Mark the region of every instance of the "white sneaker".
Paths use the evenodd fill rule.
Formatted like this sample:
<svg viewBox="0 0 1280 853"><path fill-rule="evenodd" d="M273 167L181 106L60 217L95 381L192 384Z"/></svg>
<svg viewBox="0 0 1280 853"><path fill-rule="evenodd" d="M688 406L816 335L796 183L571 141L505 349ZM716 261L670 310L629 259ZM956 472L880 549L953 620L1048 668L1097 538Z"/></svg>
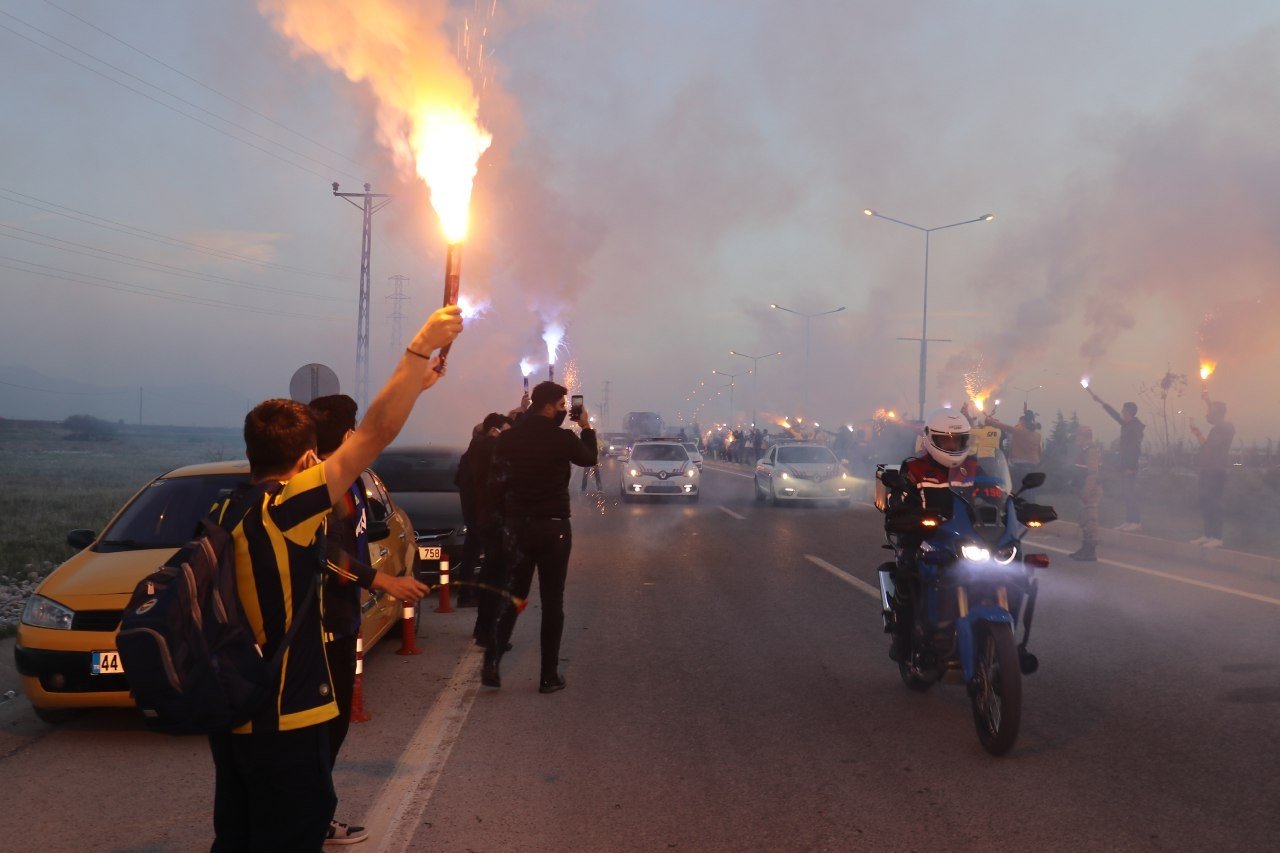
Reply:
<svg viewBox="0 0 1280 853"><path fill-rule="evenodd" d="M1189 544L1196 545L1203 545L1209 541L1209 537L1205 536L1201 536L1189 541Z"/></svg>
<svg viewBox="0 0 1280 853"><path fill-rule="evenodd" d="M1214 538L1209 538L1202 544L1202 548L1211 549L1221 548L1223 544L1223 540Z"/></svg>
<svg viewBox="0 0 1280 853"><path fill-rule="evenodd" d="M368 839L368 832L364 827L351 825L331 819L324 843L326 845L347 845L359 843Z"/></svg>

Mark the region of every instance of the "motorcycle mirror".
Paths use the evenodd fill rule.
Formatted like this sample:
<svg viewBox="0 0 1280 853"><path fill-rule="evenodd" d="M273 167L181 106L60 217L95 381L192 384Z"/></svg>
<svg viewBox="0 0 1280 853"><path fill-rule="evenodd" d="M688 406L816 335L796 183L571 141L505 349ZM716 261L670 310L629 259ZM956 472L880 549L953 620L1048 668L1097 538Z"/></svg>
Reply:
<svg viewBox="0 0 1280 853"><path fill-rule="evenodd" d="M1043 472L1029 472L1024 477L1022 481L1020 490L1033 489L1042 486L1046 480L1046 474Z"/></svg>

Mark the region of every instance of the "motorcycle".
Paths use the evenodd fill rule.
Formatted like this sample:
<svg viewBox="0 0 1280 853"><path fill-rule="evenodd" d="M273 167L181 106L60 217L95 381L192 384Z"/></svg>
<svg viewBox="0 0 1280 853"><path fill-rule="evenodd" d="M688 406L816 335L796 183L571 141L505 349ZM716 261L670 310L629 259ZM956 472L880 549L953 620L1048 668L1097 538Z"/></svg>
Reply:
<svg viewBox="0 0 1280 853"><path fill-rule="evenodd" d="M1026 474L1017 492L1010 492L1004 479L982 475L945 487L951 498L949 511L927 508L914 485L900 471L880 466L877 476L892 497L885 506L887 538L898 560L878 567L885 633L897 633L899 616L909 607L911 625L904 625L906 644L899 643L897 656L901 678L909 689L924 692L949 675L958 673L968 689L975 727L983 749L996 756L1011 750L1017 738L1022 712L1022 677L1038 670L1038 658L1027 650L1038 590L1035 569L1049 566L1048 555L1026 553L1022 541L1026 532L1058 518L1052 507L1034 504L1019 497L1020 492L1044 485L1045 474L1038 472ZM1021 643L1014 642L1019 620L1024 627ZM906 579L904 590L895 589L894 576Z"/></svg>

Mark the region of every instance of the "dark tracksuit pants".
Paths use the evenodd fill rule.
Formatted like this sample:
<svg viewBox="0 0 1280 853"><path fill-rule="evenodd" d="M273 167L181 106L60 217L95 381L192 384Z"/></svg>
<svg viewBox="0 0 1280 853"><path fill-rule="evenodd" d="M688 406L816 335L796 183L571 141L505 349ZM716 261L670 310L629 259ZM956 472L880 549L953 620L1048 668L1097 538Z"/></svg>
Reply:
<svg viewBox="0 0 1280 853"><path fill-rule="evenodd" d="M495 627L497 616L508 582L501 524L493 523L476 529L475 533L483 545L485 555L480 567L477 617L472 636L479 640L487 640Z"/></svg>
<svg viewBox="0 0 1280 853"><path fill-rule="evenodd" d="M326 652L334 695L340 714L329 722L329 746L332 766L336 764L336 759L350 726L356 664L356 636L335 638L326 642Z"/></svg>
<svg viewBox="0 0 1280 853"><path fill-rule="evenodd" d="M541 673L543 677L554 676L557 672L564 621L563 601L572 542L571 526L568 518L534 518L509 518L504 525L504 550L510 573L508 591L514 599L523 600L528 598L535 570L538 576L542 613L541 636ZM497 634L497 650L503 648L512 634L518 613L510 598L501 602Z"/></svg>

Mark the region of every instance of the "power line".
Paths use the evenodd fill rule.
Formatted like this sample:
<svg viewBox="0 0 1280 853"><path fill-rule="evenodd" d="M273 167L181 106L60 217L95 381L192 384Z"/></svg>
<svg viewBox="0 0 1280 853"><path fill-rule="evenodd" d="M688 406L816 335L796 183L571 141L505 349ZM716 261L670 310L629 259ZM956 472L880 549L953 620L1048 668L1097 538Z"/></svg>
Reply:
<svg viewBox="0 0 1280 853"><path fill-rule="evenodd" d="M263 260L152 231L49 201L5 187L0 186L0 198L16 204L129 236L196 252L224 260L228 260L315 277L322 277L345 282L345 277ZM9 198L10 194L21 198Z"/></svg>
<svg viewBox="0 0 1280 853"><path fill-rule="evenodd" d="M46 4L75 19L96 31L158 64L189 81L267 121L285 131L359 167L363 165L347 155L287 126L274 118L235 98L226 94L102 28L49 0L43 0Z"/></svg>
<svg viewBox="0 0 1280 853"><path fill-rule="evenodd" d="M265 291L310 298L344 302L341 297L331 296L252 283L188 269L119 253L17 227L0 222L0 228L35 236L55 242L51 243L25 237L0 233L2 237L98 260L102 260L152 272L219 284L250 289L256 292ZM75 246L86 251L66 247ZM61 242L67 246L53 245Z"/></svg>
<svg viewBox="0 0 1280 853"><path fill-rule="evenodd" d="M270 156L282 162L322 178L329 176L263 147L180 109L158 98L60 52L4 24L0 24L0 28L63 59L216 132ZM105 66L135 79L179 101L229 124L334 172L354 177L352 173L331 166L238 124L213 113L90 54L0 9L1 14L47 37L91 58Z"/></svg>
<svg viewBox="0 0 1280 853"><path fill-rule="evenodd" d="M154 297L209 307L230 308L239 311L303 319L338 322L342 318L311 315L252 306L175 292L64 269L11 257L0 255L0 261L10 261L10 264L0 263L0 267L16 271L114 291ZM10 265L15 263L37 268L31 269Z"/></svg>

